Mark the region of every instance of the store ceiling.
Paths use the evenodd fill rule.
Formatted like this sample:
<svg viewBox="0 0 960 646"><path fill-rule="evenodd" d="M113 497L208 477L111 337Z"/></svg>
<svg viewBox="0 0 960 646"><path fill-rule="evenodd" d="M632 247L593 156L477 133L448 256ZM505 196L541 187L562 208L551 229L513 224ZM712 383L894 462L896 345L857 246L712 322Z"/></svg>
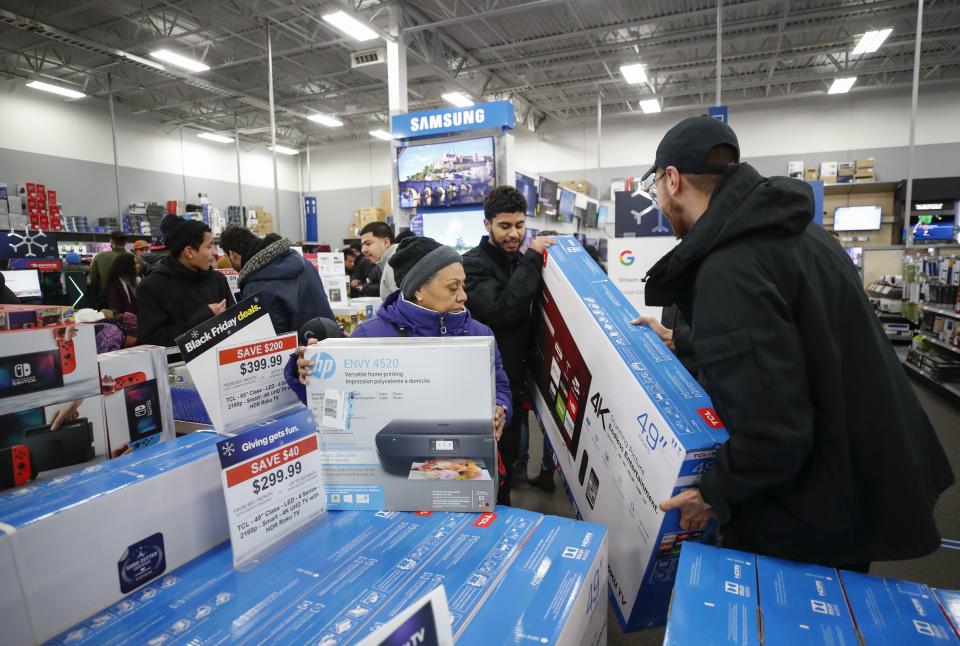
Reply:
<svg viewBox="0 0 960 646"><path fill-rule="evenodd" d="M348 3L325 0L0 0L0 75L54 82L106 99L112 85L115 101L134 114L148 115L174 128L188 126L213 132L240 130L247 141L269 141L265 24L271 23L279 143L289 145L367 139L369 130L387 125L386 63L351 70L351 53L384 47L384 41L353 42L323 20L321 16L347 8L387 33L393 11L397 13L408 47L409 110L446 105L440 95L455 89L489 100L508 97L516 103L519 122L534 130L546 119L567 120L594 116L599 94L604 115L638 112L640 99L658 98L664 110L707 106L715 102L717 0L354 0ZM853 92L909 86L912 76L917 0L724 0L723 5L723 103L743 104L823 94L836 77L858 76ZM926 0L920 84L960 82L960 0ZM151 61L149 53L162 47L202 61L211 68L205 72L161 71L122 52ZM856 57L850 54L862 32L889 27L894 30L877 53ZM650 84L628 85L618 70L621 64L645 63ZM313 113L336 114L346 125L330 129L305 119Z"/></svg>

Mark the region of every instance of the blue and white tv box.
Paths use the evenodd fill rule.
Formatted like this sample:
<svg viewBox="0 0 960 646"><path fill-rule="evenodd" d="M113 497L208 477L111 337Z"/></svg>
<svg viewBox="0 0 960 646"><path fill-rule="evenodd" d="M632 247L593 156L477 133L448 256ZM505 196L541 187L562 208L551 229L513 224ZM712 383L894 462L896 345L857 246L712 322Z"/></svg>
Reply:
<svg viewBox="0 0 960 646"><path fill-rule="evenodd" d="M840 579L835 569L811 564L805 564L762 556L757 556L757 562L759 597L764 644L801 644L839 646L856 646L859 641L844 595Z"/></svg>
<svg viewBox="0 0 960 646"><path fill-rule="evenodd" d="M44 481L35 482L0 494L0 589L0 610L4 644L18 645L43 642L95 612L114 603L162 574L185 564L228 538L228 527L215 444L218 436L209 432L200 432L145 448L116 459L100 463Z"/></svg>
<svg viewBox="0 0 960 646"><path fill-rule="evenodd" d="M846 571L840 571L844 591L858 631L864 643L870 646L879 645L897 646L904 644L955 644L960 643L929 586L920 583L877 577Z"/></svg>
<svg viewBox="0 0 960 646"><path fill-rule="evenodd" d="M960 591L939 589L933 591L941 606L944 613L948 618L956 634L960 637Z"/></svg>
<svg viewBox="0 0 960 646"><path fill-rule="evenodd" d="M692 644L707 646L733 645L744 646L761 645L761 637L758 616L757 576L756 557L748 553L708 546L693 542L683 544L664 641L664 646L681 646Z"/></svg>
<svg viewBox="0 0 960 646"><path fill-rule="evenodd" d="M621 626L630 631L665 623L682 543L689 541L709 541L712 531L682 531L679 511L662 512L658 505L686 488L696 486L728 435L704 390L649 327L632 325L636 310L573 236L559 236L547 253L543 270L544 290L535 308L539 320L535 328L532 393L539 421L544 428L580 517L609 526L610 598Z"/></svg>
<svg viewBox="0 0 960 646"><path fill-rule="evenodd" d="M488 514L335 511L281 551L248 572L233 571L229 545L224 544L57 636L53 644L175 644L222 643L320 644L327 646L356 643L441 583L447 591L451 625L458 644L598 644L604 642L606 609L602 601L605 531L600 526L563 519L546 518L537 513L501 507Z"/></svg>

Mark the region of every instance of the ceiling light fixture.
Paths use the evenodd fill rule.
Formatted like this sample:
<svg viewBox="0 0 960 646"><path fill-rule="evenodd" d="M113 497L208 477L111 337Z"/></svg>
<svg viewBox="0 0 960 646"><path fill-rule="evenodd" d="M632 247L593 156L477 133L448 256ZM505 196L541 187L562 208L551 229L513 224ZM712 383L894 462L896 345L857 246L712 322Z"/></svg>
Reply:
<svg viewBox="0 0 960 646"><path fill-rule="evenodd" d="M165 71L165 67L158 63L122 50L117 50L117 54L123 58L161 71Z"/></svg>
<svg viewBox="0 0 960 646"><path fill-rule="evenodd" d="M644 114L652 114L661 112L662 108L659 100L655 99L641 100L639 104Z"/></svg>
<svg viewBox="0 0 960 646"><path fill-rule="evenodd" d="M312 114L307 116L308 119L312 121L328 127L340 127L344 125L344 122L330 115L318 114Z"/></svg>
<svg viewBox="0 0 960 646"><path fill-rule="evenodd" d="M31 81L26 84L27 87L75 99L84 98L86 95L82 92L68 88L39 81Z"/></svg>
<svg viewBox="0 0 960 646"><path fill-rule="evenodd" d="M201 132L197 134L197 137L208 140L220 143L233 143L234 139L226 136L208 132Z"/></svg>
<svg viewBox="0 0 960 646"><path fill-rule="evenodd" d="M892 32L892 28L889 28L881 30L865 32L862 36L852 52L855 56L876 52L887 38Z"/></svg>
<svg viewBox="0 0 960 646"><path fill-rule="evenodd" d="M299 151L295 149L279 145L275 147L273 146L267 147L271 150L281 154L288 155L298 155Z"/></svg>
<svg viewBox="0 0 960 646"><path fill-rule="evenodd" d="M828 91L828 94L840 94L849 92L857 80L856 76L852 77L838 78L834 80Z"/></svg>
<svg viewBox="0 0 960 646"><path fill-rule="evenodd" d="M381 129L376 129L378 130L373 130L368 133L372 136L382 140L389 141L392 139L392 135L388 132Z"/></svg>
<svg viewBox="0 0 960 646"><path fill-rule="evenodd" d="M192 72L202 72L211 69L208 65L165 49L150 52L150 56L156 59L161 60L172 65L186 69Z"/></svg>
<svg viewBox="0 0 960 646"><path fill-rule="evenodd" d="M377 38L378 34L371 28L344 11L340 11L322 16L323 20L331 24L340 31L354 39L361 42L371 40Z"/></svg>
<svg viewBox="0 0 960 646"><path fill-rule="evenodd" d="M636 85L637 84L642 84L648 81L645 66L642 64L638 63L636 64L624 65L620 66L620 71L627 83Z"/></svg>
<svg viewBox="0 0 960 646"><path fill-rule="evenodd" d="M451 104L457 107L464 108L474 105L474 101L462 92L456 91L442 94L442 98Z"/></svg>

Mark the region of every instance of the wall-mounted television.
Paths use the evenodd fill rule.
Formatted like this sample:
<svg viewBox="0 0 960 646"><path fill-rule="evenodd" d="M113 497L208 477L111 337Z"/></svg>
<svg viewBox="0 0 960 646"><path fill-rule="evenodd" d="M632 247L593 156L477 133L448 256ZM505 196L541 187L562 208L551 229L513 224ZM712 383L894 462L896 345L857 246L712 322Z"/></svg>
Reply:
<svg viewBox="0 0 960 646"><path fill-rule="evenodd" d="M955 215L939 213L921 213L910 216L910 224L913 230L913 237L915 241L948 241L956 238L955 225Z"/></svg>
<svg viewBox="0 0 960 646"><path fill-rule="evenodd" d="M398 147L397 158L398 187L401 208L438 208L482 204L486 196L496 183L494 140L490 137Z"/></svg>
<svg viewBox="0 0 960 646"><path fill-rule="evenodd" d="M536 211L538 198L537 181L533 178L518 172L515 175L515 185L518 191L524 195L527 203L526 215L533 218L536 214Z"/></svg>
<svg viewBox="0 0 960 646"><path fill-rule="evenodd" d="M880 229L882 211L880 206L855 206L837 207L834 212L834 231L874 231Z"/></svg>
<svg viewBox="0 0 960 646"><path fill-rule="evenodd" d="M538 204L538 213L540 216L553 217L557 215L558 183L541 176L539 181Z"/></svg>
<svg viewBox="0 0 960 646"><path fill-rule="evenodd" d="M597 221L597 226L602 227L606 225L608 221L608 205L604 204L600 204L598 208Z"/></svg>
<svg viewBox="0 0 960 646"><path fill-rule="evenodd" d="M572 191L560 187L559 192L559 198L557 212L557 220L567 222L572 222L575 214L576 194Z"/></svg>
<svg viewBox="0 0 960 646"><path fill-rule="evenodd" d="M596 228L598 225L598 203L591 200L592 201L588 201L585 209L583 223L585 227L592 228Z"/></svg>
<svg viewBox="0 0 960 646"><path fill-rule="evenodd" d="M461 253L476 247L480 242L482 237L487 234L484 224L484 213L483 208L474 206L465 208L431 209L425 209L420 212L422 219L422 235L433 239L441 243L452 247Z"/></svg>

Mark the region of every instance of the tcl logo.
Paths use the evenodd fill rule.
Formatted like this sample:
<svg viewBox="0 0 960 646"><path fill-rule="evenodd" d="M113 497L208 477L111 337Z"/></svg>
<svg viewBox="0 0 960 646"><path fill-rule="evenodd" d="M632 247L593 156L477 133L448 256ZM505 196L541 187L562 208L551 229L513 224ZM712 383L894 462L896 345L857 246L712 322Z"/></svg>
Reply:
<svg viewBox="0 0 960 646"><path fill-rule="evenodd" d="M497 517L497 513L485 513L481 514L473 524L474 527L487 527L491 526Z"/></svg>
<svg viewBox="0 0 960 646"><path fill-rule="evenodd" d="M419 512L415 512L415 515L419 517L428 517L432 515L432 512L428 511L417 511Z"/></svg>
<svg viewBox="0 0 960 646"><path fill-rule="evenodd" d="M548 253L545 249L543 255L543 265L544 269L547 266L548 262Z"/></svg>
<svg viewBox="0 0 960 646"><path fill-rule="evenodd" d="M16 378L23 378L31 376L32 372L30 363L19 363L14 368L14 374Z"/></svg>
<svg viewBox="0 0 960 646"><path fill-rule="evenodd" d="M718 429L725 428L715 410L711 408L699 408L697 411L705 422L712 428Z"/></svg>

